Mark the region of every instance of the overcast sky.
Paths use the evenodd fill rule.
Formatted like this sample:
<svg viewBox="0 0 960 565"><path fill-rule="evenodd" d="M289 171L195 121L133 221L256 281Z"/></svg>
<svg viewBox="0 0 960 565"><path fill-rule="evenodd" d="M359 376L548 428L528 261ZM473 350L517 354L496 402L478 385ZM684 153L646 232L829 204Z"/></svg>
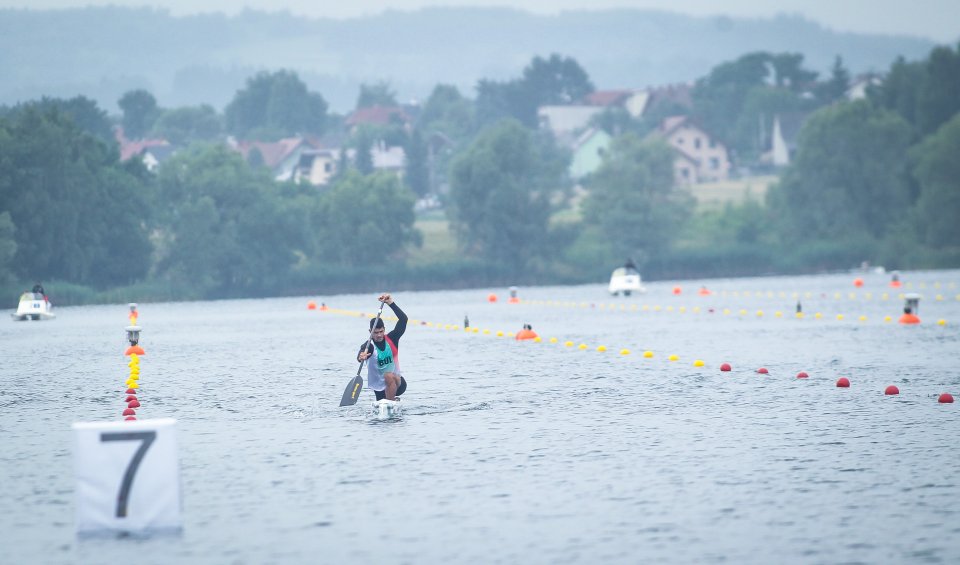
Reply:
<svg viewBox="0 0 960 565"><path fill-rule="evenodd" d="M314 17L346 18L377 14L389 9L409 11L428 6L510 6L536 13L546 14L569 10L594 10L621 7L657 9L702 16L723 14L741 17L770 17L779 13L800 14L825 26L840 31L915 35L944 43L955 43L960 37L960 0L725 0L721 3L714 0L549 0L358 0L326 2L313 0L5 0L0 0L0 8L62 8L92 5L149 6L162 7L177 15L205 12L220 12L233 14L246 7L267 11L283 10Z"/></svg>

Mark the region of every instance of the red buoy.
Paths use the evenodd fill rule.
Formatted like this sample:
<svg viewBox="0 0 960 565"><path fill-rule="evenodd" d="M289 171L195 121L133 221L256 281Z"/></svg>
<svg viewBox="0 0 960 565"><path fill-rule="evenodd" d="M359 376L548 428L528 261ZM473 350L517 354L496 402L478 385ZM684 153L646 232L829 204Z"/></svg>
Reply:
<svg viewBox="0 0 960 565"><path fill-rule="evenodd" d="M138 400L136 396L131 394L126 397L124 401L128 403L134 400Z"/></svg>
<svg viewBox="0 0 960 565"><path fill-rule="evenodd" d="M720 370L723 371L728 372L726 371L731 371L731 365L727 363L723 363L720 367Z"/></svg>
<svg viewBox="0 0 960 565"><path fill-rule="evenodd" d="M131 409L140 407L141 406L138 400L134 399L130 401L129 400L128 404L128 408L132 408Z"/></svg>
<svg viewBox="0 0 960 565"><path fill-rule="evenodd" d="M761 368L757 369L757 373L762 374L767 374L769 373L768 369L764 367L759 367Z"/></svg>
<svg viewBox="0 0 960 565"><path fill-rule="evenodd" d="M850 384L850 382L848 378L844 377L840 377L836 382L836 386L842 388L849 388Z"/></svg>
<svg viewBox="0 0 960 565"><path fill-rule="evenodd" d="M135 421L138 419L134 416L128 416L123 420L128 421Z"/></svg>
<svg viewBox="0 0 960 565"><path fill-rule="evenodd" d="M800 371L796 376L796 378L801 379L805 379L809 377L809 376L806 372Z"/></svg>
<svg viewBox="0 0 960 565"><path fill-rule="evenodd" d="M137 394L137 390L132 388L128 388L126 391L126 394L131 395L135 395Z"/></svg>
<svg viewBox="0 0 960 565"><path fill-rule="evenodd" d="M950 393L946 393L946 392L941 394L938 398L938 402L941 403L954 403L954 399L953 397Z"/></svg>
<svg viewBox="0 0 960 565"><path fill-rule="evenodd" d="M136 415L135 409L127 407L123 412L122 415L125 416L132 416Z"/></svg>
<svg viewBox="0 0 960 565"><path fill-rule="evenodd" d="M899 388L894 385L890 385L885 389L884 394L887 395L895 395L899 394Z"/></svg>

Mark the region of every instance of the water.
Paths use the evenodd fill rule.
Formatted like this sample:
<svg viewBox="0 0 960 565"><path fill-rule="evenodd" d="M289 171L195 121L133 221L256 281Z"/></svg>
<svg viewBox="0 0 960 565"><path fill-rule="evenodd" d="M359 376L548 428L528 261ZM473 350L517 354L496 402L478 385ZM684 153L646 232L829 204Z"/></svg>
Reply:
<svg viewBox="0 0 960 565"><path fill-rule="evenodd" d="M408 385L402 420L377 423L367 415L373 394L365 390L357 407L338 408L343 389L357 371L353 356L366 334L366 318L305 309L309 298L348 311L374 313L374 294L142 305L141 418L172 417L178 419L183 498L183 530L180 535L78 539L74 532L71 422L120 419L127 367L123 349L126 305L61 308L52 322L0 323L0 563L626 563L659 562L807 563L958 562L960 558L960 480L957 462L958 404L937 404L941 391L960 395L958 270L902 275L923 297L918 328L883 322L884 315L898 317L903 304L881 275L866 276L863 290L852 287L853 275L652 283L646 296L611 299L602 286L520 288L524 304L507 304L504 289L394 294L412 320L399 348ZM494 334L518 330L529 322L545 342L524 344ZM487 335L442 328L462 324L464 315ZM849 390L833 386L839 375L851 378ZM709 298L695 295L702 283L715 291ZM900 396L883 396L889 383L900 387ZM490 291L501 294L497 304L485 301ZM806 318L793 316L798 297Z"/></svg>

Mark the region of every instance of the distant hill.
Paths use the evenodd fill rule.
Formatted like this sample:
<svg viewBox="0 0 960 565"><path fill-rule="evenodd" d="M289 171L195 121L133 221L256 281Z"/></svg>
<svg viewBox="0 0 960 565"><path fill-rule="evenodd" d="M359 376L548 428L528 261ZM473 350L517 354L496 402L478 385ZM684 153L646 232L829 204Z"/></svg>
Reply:
<svg viewBox="0 0 960 565"><path fill-rule="evenodd" d="M172 16L167 12L145 8L90 8L51 11L0 9L0 105L44 96L69 97L79 94L94 98L109 112L118 112L116 101L128 90L141 87L150 90L164 107L209 103L221 110L254 71L285 68L297 71L310 88L323 94L334 111L347 112L354 106L360 82L389 81L402 100L425 98L437 83L455 84L471 98L478 79L515 79L534 56L555 53L576 58L599 89L630 88L693 80L705 75L714 65L754 50L804 53L807 67L825 74L838 54L852 72L885 71L897 56L920 60L935 46L931 41L912 37L837 33L796 15L768 19L706 18L643 10L613 10L598 12L566 12L552 17L500 8L432 8L345 20L300 18L286 13L245 12L233 17L221 15Z"/></svg>

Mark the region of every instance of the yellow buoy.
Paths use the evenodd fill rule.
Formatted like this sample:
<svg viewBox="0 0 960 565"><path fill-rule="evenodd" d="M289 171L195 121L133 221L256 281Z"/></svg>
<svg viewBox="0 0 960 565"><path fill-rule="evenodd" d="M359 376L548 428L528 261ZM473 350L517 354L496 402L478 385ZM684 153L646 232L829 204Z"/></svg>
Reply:
<svg viewBox="0 0 960 565"><path fill-rule="evenodd" d="M623 355L628 355L630 354L630 350L625 348L620 350L620 354Z"/></svg>
<svg viewBox="0 0 960 565"><path fill-rule="evenodd" d="M674 354L672 354L668 357L668 361L674 362L672 361L678 361L679 359L678 355Z"/></svg>
<svg viewBox="0 0 960 565"><path fill-rule="evenodd" d="M822 313L818 312L817 312L814 317L819 320L820 319L823 317Z"/></svg>
<svg viewBox="0 0 960 565"><path fill-rule="evenodd" d="M764 313L762 310L758 310L756 313L757 317L763 317Z"/></svg>
<svg viewBox="0 0 960 565"><path fill-rule="evenodd" d="M559 340L555 337L551 337L549 340L550 343L557 343L558 341Z"/></svg>
<svg viewBox="0 0 960 565"><path fill-rule="evenodd" d="M539 336L533 339L535 340L532 340L536 343L541 343L542 341L542 340Z"/></svg>
<svg viewBox="0 0 960 565"><path fill-rule="evenodd" d="M597 347L597 351L600 352L604 352L608 349L605 346L601 345Z"/></svg>
<svg viewBox="0 0 960 565"><path fill-rule="evenodd" d="M586 344L582 343L578 346L579 351L580 350L584 350L588 349L588 346Z"/></svg>
<svg viewBox="0 0 960 565"><path fill-rule="evenodd" d="M781 318L783 314L779 311L776 311L774 315L778 318Z"/></svg>
<svg viewBox="0 0 960 565"><path fill-rule="evenodd" d="M693 365L696 367L703 367L705 364L703 360L698 359L694 361Z"/></svg>
<svg viewBox="0 0 960 565"><path fill-rule="evenodd" d="M842 321L844 319L844 315L842 314L837 314L836 318L838 321Z"/></svg>
<svg viewBox="0 0 960 565"><path fill-rule="evenodd" d="M941 319L936 323L941 326L945 326L947 322L946 321L945 319Z"/></svg>
<svg viewBox="0 0 960 565"><path fill-rule="evenodd" d="M863 315L862 314L859 318L859 322L860 320L862 322L867 321L867 316Z"/></svg>
<svg viewBox="0 0 960 565"><path fill-rule="evenodd" d="M888 315L884 317L884 322L886 322L888 323L892 321L892 317Z"/></svg>
<svg viewBox="0 0 960 565"><path fill-rule="evenodd" d="M564 346L568 347L572 347L574 345L573 342L568 340L569 341L564 342Z"/></svg>
<svg viewBox="0 0 960 565"><path fill-rule="evenodd" d="M652 358L654 357L654 353L651 351L648 350L644 352L643 355L646 358Z"/></svg>

